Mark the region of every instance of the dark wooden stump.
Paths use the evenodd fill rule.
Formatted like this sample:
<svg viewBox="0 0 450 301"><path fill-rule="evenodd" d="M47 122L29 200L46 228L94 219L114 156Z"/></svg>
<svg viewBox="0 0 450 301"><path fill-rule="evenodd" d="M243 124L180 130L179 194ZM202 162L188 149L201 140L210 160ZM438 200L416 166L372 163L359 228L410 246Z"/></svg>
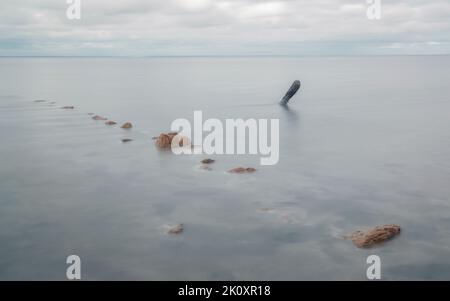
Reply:
<svg viewBox="0 0 450 301"><path fill-rule="evenodd" d="M300 81L299 80L295 80L292 84L288 91L287 91L285 95L280 102L280 104L285 105L287 105L289 101L296 93L299 89L301 85Z"/></svg>

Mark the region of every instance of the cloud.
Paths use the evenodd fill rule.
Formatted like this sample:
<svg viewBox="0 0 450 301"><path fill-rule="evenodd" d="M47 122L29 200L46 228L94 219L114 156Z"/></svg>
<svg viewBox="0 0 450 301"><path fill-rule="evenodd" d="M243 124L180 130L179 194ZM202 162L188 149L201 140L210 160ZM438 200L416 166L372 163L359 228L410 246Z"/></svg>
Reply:
<svg viewBox="0 0 450 301"><path fill-rule="evenodd" d="M67 3L63 0L2 0L0 6L0 55L129 55L133 56L162 55L231 55L248 54L307 55L336 54L435 54L450 53L450 0L416 1L381 0L382 20L373 21L367 19L366 12L368 5L364 0L318 0L314 1L290 0L82 0L82 20L72 21L66 18Z"/></svg>

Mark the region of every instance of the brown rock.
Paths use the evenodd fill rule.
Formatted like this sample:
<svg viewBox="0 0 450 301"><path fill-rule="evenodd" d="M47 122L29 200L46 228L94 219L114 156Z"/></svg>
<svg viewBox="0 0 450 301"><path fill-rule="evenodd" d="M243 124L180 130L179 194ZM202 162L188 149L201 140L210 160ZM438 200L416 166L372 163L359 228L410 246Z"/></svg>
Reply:
<svg viewBox="0 0 450 301"><path fill-rule="evenodd" d="M203 164L210 164L215 162L215 160L208 158L203 160L200 162Z"/></svg>
<svg viewBox="0 0 450 301"><path fill-rule="evenodd" d="M64 106L62 107L60 108L62 109L74 109L74 106Z"/></svg>
<svg viewBox="0 0 450 301"><path fill-rule="evenodd" d="M169 230L168 233L169 234L181 234L183 232L184 228L183 224L179 224Z"/></svg>
<svg viewBox="0 0 450 301"><path fill-rule="evenodd" d="M155 143L157 147L162 148L170 148L171 146L171 142L173 137L170 136L166 134L160 134L158 138L156 139Z"/></svg>
<svg viewBox="0 0 450 301"><path fill-rule="evenodd" d="M133 141L133 139L125 138L121 140L124 144L125 143Z"/></svg>
<svg viewBox="0 0 450 301"><path fill-rule="evenodd" d="M108 119L101 116L97 115L96 115L91 118L94 120L106 120Z"/></svg>
<svg viewBox="0 0 450 301"><path fill-rule="evenodd" d="M355 245L360 248L368 248L383 242L392 238L400 233L401 229L399 225L393 224L389 224L385 225L377 226L373 228L366 231L357 231L348 236L343 237L352 240Z"/></svg>
<svg viewBox="0 0 450 301"><path fill-rule="evenodd" d="M106 121L105 124L108 125L116 125L117 123L113 121Z"/></svg>
<svg viewBox="0 0 450 301"><path fill-rule="evenodd" d="M124 123L121 127L121 128L125 129L129 129L133 127L131 123L129 122Z"/></svg>
<svg viewBox="0 0 450 301"><path fill-rule="evenodd" d="M180 138L178 145L180 147L186 146L190 144L189 139L187 137L183 136L180 135L181 140ZM179 134L174 134L176 135L172 136L172 139L177 135Z"/></svg>
<svg viewBox="0 0 450 301"><path fill-rule="evenodd" d="M244 173L252 173L256 171L256 169L254 168L249 167L247 168L241 167L238 167L234 168L228 171L231 173L243 174Z"/></svg>
<svg viewBox="0 0 450 301"><path fill-rule="evenodd" d="M160 148L169 148L171 147L173 138L177 135L179 134L175 132L170 132L166 134L164 133L160 134L158 137L154 137L155 141L155 145ZM180 141L179 142L179 146L181 147L189 144L187 137L181 137Z"/></svg>

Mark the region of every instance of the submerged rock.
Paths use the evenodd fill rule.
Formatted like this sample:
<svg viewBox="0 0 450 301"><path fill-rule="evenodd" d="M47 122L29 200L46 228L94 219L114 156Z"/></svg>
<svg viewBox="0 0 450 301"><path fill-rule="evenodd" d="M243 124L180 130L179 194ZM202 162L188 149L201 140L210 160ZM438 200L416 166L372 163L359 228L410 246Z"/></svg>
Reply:
<svg viewBox="0 0 450 301"><path fill-rule="evenodd" d="M265 208L260 208L259 211L264 212L270 212L274 210L271 208L263 207Z"/></svg>
<svg viewBox="0 0 450 301"><path fill-rule="evenodd" d="M249 167L247 168L241 167L238 167L234 168L228 171L231 173L243 174L244 173L252 173L256 171L256 169L254 168Z"/></svg>
<svg viewBox="0 0 450 301"><path fill-rule="evenodd" d="M94 113L86 113L90 116L94 115Z"/></svg>
<svg viewBox="0 0 450 301"><path fill-rule="evenodd" d="M124 123L121 127L121 128L125 129L129 129L133 127L131 123L129 122Z"/></svg>
<svg viewBox="0 0 450 301"><path fill-rule="evenodd" d="M34 102L38 103L45 102L47 101L45 100L34 100Z"/></svg>
<svg viewBox="0 0 450 301"><path fill-rule="evenodd" d="M116 125L117 123L113 121L109 120L111 121L106 121L105 124L108 125Z"/></svg>
<svg viewBox="0 0 450 301"><path fill-rule="evenodd" d="M388 224L386 225L377 226L373 228L366 231L356 231L350 235L343 237L351 240L355 245L360 248L368 248L383 242L392 238L400 233L401 229L399 225L393 224Z"/></svg>
<svg viewBox="0 0 450 301"><path fill-rule="evenodd" d="M108 119L101 116L97 115L96 115L91 118L94 120L106 120Z"/></svg>
<svg viewBox="0 0 450 301"><path fill-rule="evenodd" d="M134 140L129 138L125 138L120 140L124 143L125 143L133 141Z"/></svg>
<svg viewBox="0 0 450 301"><path fill-rule="evenodd" d="M184 229L184 225L183 224L179 224L169 230L168 233L169 234L180 234L182 233Z"/></svg>
<svg viewBox="0 0 450 301"><path fill-rule="evenodd" d="M208 158L203 160L200 162L203 164L210 164L215 162L215 160L213 159Z"/></svg>
<svg viewBox="0 0 450 301"><path fill-rule="evenodd" d="M60 108L62 109L74 109L74 106L64 106L62 107Z"/></svg>

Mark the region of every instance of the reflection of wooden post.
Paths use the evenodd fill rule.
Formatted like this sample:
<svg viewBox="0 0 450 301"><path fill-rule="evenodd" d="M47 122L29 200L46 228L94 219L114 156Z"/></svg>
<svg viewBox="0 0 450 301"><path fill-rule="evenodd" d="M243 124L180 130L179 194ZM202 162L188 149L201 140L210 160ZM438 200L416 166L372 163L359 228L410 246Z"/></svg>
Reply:
<svg viewBox="0 0 450 301"><path fill-rule="evenodd" d="M285 105L287 105L291 97L294 96L299 89L301 85L300 81L299 80L295 80L283 98L280 102L280 104Z"/></svg>

